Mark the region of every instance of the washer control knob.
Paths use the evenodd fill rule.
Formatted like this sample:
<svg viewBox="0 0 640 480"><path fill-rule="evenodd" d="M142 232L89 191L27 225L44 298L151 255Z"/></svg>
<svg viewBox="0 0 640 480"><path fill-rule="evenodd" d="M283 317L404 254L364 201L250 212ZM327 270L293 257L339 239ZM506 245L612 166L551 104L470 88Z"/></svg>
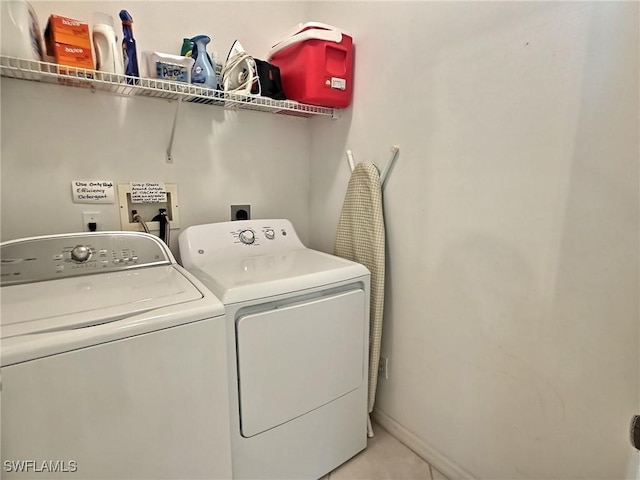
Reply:
<svg viewBox="0 0 640 480"><path fill-rule="evenodd" d="M253 244L255 240L255 235L253 231L251 230L244 230L239 233L239 237L240 241L244 244Z"/></svg>
<svg viewBox="0 0 640 480"><path fill-rule="evenodd" d="M90 258L91 254L91 250L87 247L83 245L78 245L73 247L71 251L71 259L76 262L80 263L85 262Z"/></svg>
<svg viewBox="0 0 640 480"><path fill-rule="evenodd" d="M270 240L273 240L275 237L275 233L273 229L269 229L265 230L265 237Z"/></svg>

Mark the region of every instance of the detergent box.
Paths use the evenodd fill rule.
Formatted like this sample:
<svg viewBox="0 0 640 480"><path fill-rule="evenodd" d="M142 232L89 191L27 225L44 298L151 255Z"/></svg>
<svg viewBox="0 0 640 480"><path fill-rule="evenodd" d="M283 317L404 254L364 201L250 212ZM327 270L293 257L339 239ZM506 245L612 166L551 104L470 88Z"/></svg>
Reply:
<svg viewBox="0 0 640 480"><path fill-rule="evenodd" d="M86 48L58 43L54 43L54 48L53 55L57 63L61 65L71 66L90 70L94 69L94 65L91 50L90 48Z"/></svg>
<svg viewBox="0 0 640 480"><path fill-rule="evenodd" d="M56 63L69 66L87 69L95 69L88 23L57 15L50 15L45 31L45 36L46 51L47 55L54 57Z"/></svg>
<svg viewBox="0 0 640 480"><path fill-rule="evenodd" d="M280 68L282 87L287 98L308 104L336 108L346 108L352 100L353 82L353 38L332 26L316 22L309 22L297 26L271 49L268 61Z"/></svg>

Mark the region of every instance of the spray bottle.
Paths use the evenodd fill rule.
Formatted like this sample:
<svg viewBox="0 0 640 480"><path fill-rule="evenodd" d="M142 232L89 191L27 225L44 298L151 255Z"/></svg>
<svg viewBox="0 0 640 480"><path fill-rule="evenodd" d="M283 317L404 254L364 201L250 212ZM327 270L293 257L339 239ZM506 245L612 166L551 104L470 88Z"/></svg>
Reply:
<svg viewBox="0 0 640 480"><path fill-rule="evenodd" d="M202 84L207 87L214 89L217 87L218 83L215 71L208 57L206 50L206 45L210 42L210 38L205 35L199 35L191 39L197 52L197 57L195 53L191 55L196 59L194 65L192 68L192 83L197 84Z"/></svg>
<svg viewBox="0 0 640 480"><path fill-rule="evenodd" d="M183 56L194 58L194 62L197 58L197 49L194 49L194 45L191 38L185 38L184 37L180 55ZM212 66L216 69L215 61L207 52L207 56Z"/></svg>
<svg viewBox="0 0 640 480"><path fill-rule="evenodd" d="M130 14L125 10L121 10L119 14L121 21L122 19L123 37L122 46L124 70L125 75L137 77L139 76L138 62L137 59L136 43L133 37L132 26L133 20Z"/></svg>

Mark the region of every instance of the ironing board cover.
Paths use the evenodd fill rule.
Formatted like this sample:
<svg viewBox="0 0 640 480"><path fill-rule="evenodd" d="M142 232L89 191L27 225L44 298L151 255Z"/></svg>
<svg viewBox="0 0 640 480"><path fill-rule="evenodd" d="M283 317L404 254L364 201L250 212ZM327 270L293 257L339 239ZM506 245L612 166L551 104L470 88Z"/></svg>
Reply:
<svg viewBox="0 0 640 480"><path fill-rule="evenodd" d="M339 221L334 251L337 256L363 264L371 273L369 353L369 371L368 412L372 413L377 385L382 329L384 298L385 261L385 236L380 175L375 164L362 162L356 165L349 182Z"/></svg>

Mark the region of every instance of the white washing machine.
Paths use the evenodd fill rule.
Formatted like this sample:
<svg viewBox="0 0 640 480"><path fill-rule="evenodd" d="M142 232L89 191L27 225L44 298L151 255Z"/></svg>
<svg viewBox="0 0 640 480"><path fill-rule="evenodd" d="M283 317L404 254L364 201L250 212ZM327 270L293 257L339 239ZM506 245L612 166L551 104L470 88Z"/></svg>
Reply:
<svg viewBox="0 0 640 480"><path fill-rule="evenodd" d="M248 220L188 227L178 238L182 263L223 301L227 313L233 479L318 479L366 447L369 295L370 273L362 265L306 248L299 239L291 223L286 220Z"/></svg>
<svg viewBox="0 0 640 480"><path fill-rule="evenodd" d="M1 436L2 478L144 479L231 478L231 456L229 436L226 331L223 304L175 261L170 252L156 237L142 233L105 232L36 237L1 243Z"/></svg>

